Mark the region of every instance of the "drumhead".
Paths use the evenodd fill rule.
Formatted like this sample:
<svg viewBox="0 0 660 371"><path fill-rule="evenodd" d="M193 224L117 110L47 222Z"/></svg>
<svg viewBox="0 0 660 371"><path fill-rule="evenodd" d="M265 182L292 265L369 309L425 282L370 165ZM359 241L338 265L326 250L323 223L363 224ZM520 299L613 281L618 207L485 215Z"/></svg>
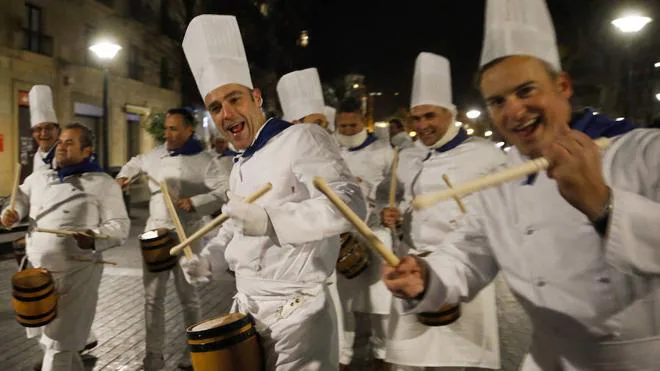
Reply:
<svg viewBox="0 0 660 371"><path fill-rule="evenodd" d="M137 238L140 240L149 240L158 238L163 236L169 233L169 230L165 228L159 228L157 229L151 230L143 233Z"/></svg>
<svg viewBox="0 0 660 371"><path fill-rule="evenodd" d="M214 328L222 327L240 320L246 317L241 313L229 313L200 323L191 327L191 331L203 331L208 330Z"/></svg>

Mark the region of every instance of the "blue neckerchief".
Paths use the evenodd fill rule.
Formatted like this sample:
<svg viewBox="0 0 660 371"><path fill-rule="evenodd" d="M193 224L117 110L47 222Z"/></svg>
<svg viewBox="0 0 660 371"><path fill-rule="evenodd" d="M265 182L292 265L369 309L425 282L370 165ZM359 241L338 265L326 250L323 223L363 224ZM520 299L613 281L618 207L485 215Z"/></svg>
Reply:
<svg viewBox="0 0 660 371"><path fill-rule="evenodd" d="M45 157L42 157L42 161L46 164L49 165L50 168L52 168L52 162L54 158L55 154L55 150L57 146L55 143L47 153Z"/></svg>
<svg viewBox="0 0 660 371"><path fill-rule="evenodd" d="M193 135L181 146L182 147L172 150L168 150L170 156L187 155L193 155L202 152L204 148L201 142Z"/></svg>
<svg viewBox="0 0 660 371"><path fill-rule="evenodd" d="M63 182L65 177L72 175L81 174L88 172L103 172L102 168L98 164L96 161L95 155L91 155L78 164L67 166L57 169L57 174L61 182Z"/></svg>
<svg viewBox="0 0 660 371"><path fill-rule="evenodd" d="M348 151L351 152L360 150L364 148L365 148L379 139L372 133L368 133L367 137L363 143L355 147L349 148Z"/></svg>
<svg viewBox="0 0 660 371"><path fill-rule="evenodd" d="M466 131L462 128L460 128L458 134L448 142L438 148L434 149L434 151L441 153L454 149L468 139L470 138ZM431 156L432 152L429 153L423 161L428 160Z"/></svg>
<svg viewBox="0 0 660 371"><path fill-rule="evenodd" d="M227 149L221 153L221 157L226 157L226 156L230 157L234 157L240 155L240 153L231 150L231 149Z"/></svg>
<svg viewBox="0 0 660 371"><path fill-rule="evenodd" d="M598 114L594 114L593 110L587 108L579 112L574 113L569 123L570 129L581 131L593 139L604 137L610 138L619 135L623 134L635 129L635 126L626 120L617 121L613 120L606 116ZM538 172L528 176L522 184L529 185L533 185L536 179Z"/></svg>
<svg viewBox="0 0 660 371"><path fill-rule="evenodd" d="M275 118L267 120L255 141L242 153L241 157L247 158L251 156L266 145L268 141L274 137L288 128L292 126L292 124L288 122Z"/></svg>

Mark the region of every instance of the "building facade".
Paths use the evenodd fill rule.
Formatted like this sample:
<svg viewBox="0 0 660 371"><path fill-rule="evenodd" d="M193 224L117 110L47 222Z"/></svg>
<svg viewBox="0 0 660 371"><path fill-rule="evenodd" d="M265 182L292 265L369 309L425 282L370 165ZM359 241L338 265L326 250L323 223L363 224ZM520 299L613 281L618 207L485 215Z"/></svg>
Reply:
<svg viewBox="0 0 660 371"><path fill-rule="evenodd" d="M109 163L111 167L122 166L131 156L148 151L155 144L140 125L150 113L181 105L180 84L183 59L180 42L190 11L186 6L194 2L179 0L32 0L26 1L0 0L0 99L0 179L11 179L18 162L24 166L24 176L31 171L32 155L37 148L31 138L27 93L35 83L49 85L53 90L55 110L61 125L78 121L91 128L96 136L96 151L100 157L103 153L103 76L105 67L108 73L108 142ZM123 47L113 60L104 62L98 60L89 48L95 41L109 39ZM0 195L10 193L11 182L0 182Z"/></svg>

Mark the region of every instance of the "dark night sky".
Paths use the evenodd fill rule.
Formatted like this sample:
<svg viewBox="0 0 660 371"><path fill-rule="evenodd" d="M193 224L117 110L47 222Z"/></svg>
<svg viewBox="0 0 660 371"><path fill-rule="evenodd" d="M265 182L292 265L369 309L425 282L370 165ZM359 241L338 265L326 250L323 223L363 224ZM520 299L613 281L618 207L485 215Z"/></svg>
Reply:
<svg viewBox="0 0 660 371"><path fill-rule="evenodd" d="M462 103L478 103L478 96L471 86L472 75L477 68L482 34L483 14L483 0L446 1L378 2L334 0L318 7L314 18L321 21L310 26L310 44L311 62L316 63L323 81L352 72L364 74L369 91L381 91L385 95L376 98L386 105L399 105L408 106L415 58L420 51L427 51L446 56L452 63L454 101ZM396 91L401 92L397 98L392 94Z"/></svg>
<svg viewBox="0 0 660 371"><path fill-rule="evenodd" d="M323 83L331 83L339 77L348 73L360 73L366 76L365 82L369 91L381 91L385 95L376 98L377 119L390 114L399 106L408 107L415 58L422 50L446 56L451 61L454 102L461 110L481 103L479 95L473 85L473 76L478 67L483 29L484 0L415 0L394 2L357 0L306 0L312 2L305 28L310 32L310 44L305 53L304 62L294 68L318 67ZM548 0L560 43L572 39L576 34L570 22L596 16L603 18L596 25L601 30L612 29L608 22L614 14L630 2L654 4L656 0ZM399 96L394 96L393 92L400 92Z"/></svg>

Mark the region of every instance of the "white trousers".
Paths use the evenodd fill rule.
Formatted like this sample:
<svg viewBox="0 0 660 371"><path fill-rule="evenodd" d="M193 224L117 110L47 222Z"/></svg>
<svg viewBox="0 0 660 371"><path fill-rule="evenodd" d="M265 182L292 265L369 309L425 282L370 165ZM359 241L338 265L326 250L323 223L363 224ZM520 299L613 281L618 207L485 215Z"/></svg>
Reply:
<svg viewBox="0 0 660 371"><path fill-rule="evenodd" d="M369 339L368 343L371 349L371 356L375 359L384 360L386 355L386 350L389 316L376 314L362 314L368 318L369 324ZM349 365L353 359L356 329L356 325L355 312L348 310L343 311L344 325L344 330L342 336L340 355L340 364Z"/></svg>
<svg viewBox="0 0 660 371"><path fill-rule="evenodd" d="M145 312L146 334L146 353L162 354L164 349L165 337L165 303L167 283L171 274L174 278L175 288L183 309L184 324L186 328L201 321L200 306L196 288L187 282L181 268L178 264L170 270L156 273L150 272L143 263L143 280L145 291Z"/></svg>

